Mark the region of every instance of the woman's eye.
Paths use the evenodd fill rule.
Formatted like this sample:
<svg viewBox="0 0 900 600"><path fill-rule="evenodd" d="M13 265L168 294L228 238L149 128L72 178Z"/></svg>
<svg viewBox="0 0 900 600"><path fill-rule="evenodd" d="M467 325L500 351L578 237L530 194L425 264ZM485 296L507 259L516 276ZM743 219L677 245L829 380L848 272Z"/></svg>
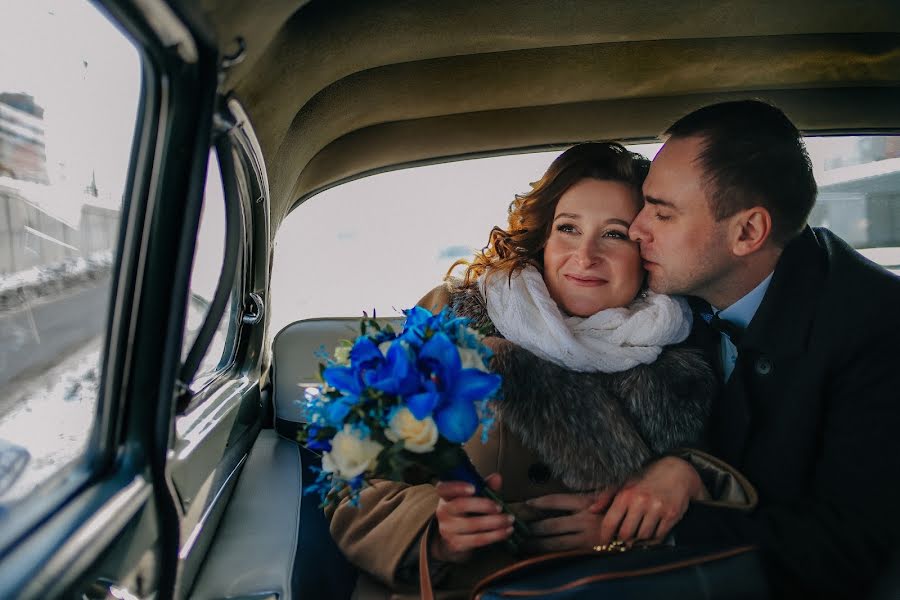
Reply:
<svg viewBox="0 0 900 600"><path fill-rule="evenodd" d="M574 233L576 230L574 225L568 224L563 223L556 226L557 231L564 233Z"/></svg>
<svg viewBox="0 0 900 600"><path fill-rule="evenodd" d="M629 239L627 233L619 230L611 230L604 233L604 237L606 237L625 240Z"/></svg>

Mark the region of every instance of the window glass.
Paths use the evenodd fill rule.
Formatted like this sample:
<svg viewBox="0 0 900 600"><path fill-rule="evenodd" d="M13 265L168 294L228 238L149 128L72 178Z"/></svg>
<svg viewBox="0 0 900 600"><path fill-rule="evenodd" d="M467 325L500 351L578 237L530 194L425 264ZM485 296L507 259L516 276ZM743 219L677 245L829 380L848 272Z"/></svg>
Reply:
<svg viewBox="0 0 900 600"><path fill-rule="evenodd" d="M22 498L84 453L94 423L102 361L102 352L129 160L139 102L141 67L138 52L129 40L89 3L79 0L7 0L0 23L0 509Z"/></svg>
<svg viewBox="0 0 900 600"><path fill-rule="evenodd" d="M216 152L210 151L208 169L191 277L189 300L186 319L186 327L182 350L182 360L186 358L197 336L213 300L222 269L224 259L226 235L225 198L221 172ZM235 324L232 312L234 290L192 383L194 385L203 382L220 367L228 364L232 348L225 348L229 327ZM234 281L237 288L239 278Z"/></svg>
<svg viewBox="0 0 900 600"><path fill-rule="evenodd" d="M357 316L375 309L384 316L397 315L397 309L409 307L439 282L456 259L468 259L486 243L491 226L506 226L506 211L515 194L530 190L529 183L538 179L560 151L555 151L460 161L389 172L353 181L318 194L293 211L283 222L276 237L272 279L272 313L269 330L274 334L296 319L331 316ZM806 141L819 185L819 197L809 223L830 228L873 260L900 273L900 136L846 136L842 137L809 137ZM652 158L661 144L642 144L630 148Z"/></svg>

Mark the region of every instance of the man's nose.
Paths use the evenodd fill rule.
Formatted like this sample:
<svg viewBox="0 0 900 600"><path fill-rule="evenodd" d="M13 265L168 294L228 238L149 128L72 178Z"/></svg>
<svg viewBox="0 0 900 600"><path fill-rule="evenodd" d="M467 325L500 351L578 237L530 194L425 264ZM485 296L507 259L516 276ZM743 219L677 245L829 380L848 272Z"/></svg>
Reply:
<svg viewBox="0 0 900 600"><path fill-rule="evenodd" d="M631 240L635 242L647 241L648 237L648 233L644 225L644 216L647 212L642 209L631 224L628 231L628 235Z"/></svg>

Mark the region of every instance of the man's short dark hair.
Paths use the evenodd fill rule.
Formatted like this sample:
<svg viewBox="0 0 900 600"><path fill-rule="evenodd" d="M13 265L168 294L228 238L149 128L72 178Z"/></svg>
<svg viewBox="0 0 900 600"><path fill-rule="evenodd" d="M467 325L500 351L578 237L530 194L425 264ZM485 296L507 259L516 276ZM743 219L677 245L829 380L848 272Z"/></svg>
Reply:
<svg viewBox="0 0 900 600"><path fill-rule="evenodd" d="M782 246L803 230L816 198L817 188L810 160L799 131L781 110L765 102L754 100L742 100L721 103L703 107L681 118L666 131L667 135L679 138L699 136L706 141L697 160L706 174L705 183L716 219L723 219L751 206L763 206L771 213L773 224L771 239Z"/></svg>

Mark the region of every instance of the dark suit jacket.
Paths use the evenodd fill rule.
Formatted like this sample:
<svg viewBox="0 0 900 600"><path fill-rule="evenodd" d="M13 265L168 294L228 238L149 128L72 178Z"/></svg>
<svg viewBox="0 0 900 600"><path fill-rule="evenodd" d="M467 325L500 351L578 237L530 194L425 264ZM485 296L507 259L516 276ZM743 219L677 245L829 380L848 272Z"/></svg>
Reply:
<svg viewBox="0 0 900 600"><path fill-rule="evenodd" d="M709 431L710 450L742 471L759 490L759 508L749 516L693 505L674 532L678 543L717 541L758 543L762 548L777 593L793 597L862 597L900 542L900 290L900 279L861 256L828 230L807 228L782 254L765 297L741 341L735 370L714 408ZM698 318L692 338L717 356L718 335Z"/></svg>

